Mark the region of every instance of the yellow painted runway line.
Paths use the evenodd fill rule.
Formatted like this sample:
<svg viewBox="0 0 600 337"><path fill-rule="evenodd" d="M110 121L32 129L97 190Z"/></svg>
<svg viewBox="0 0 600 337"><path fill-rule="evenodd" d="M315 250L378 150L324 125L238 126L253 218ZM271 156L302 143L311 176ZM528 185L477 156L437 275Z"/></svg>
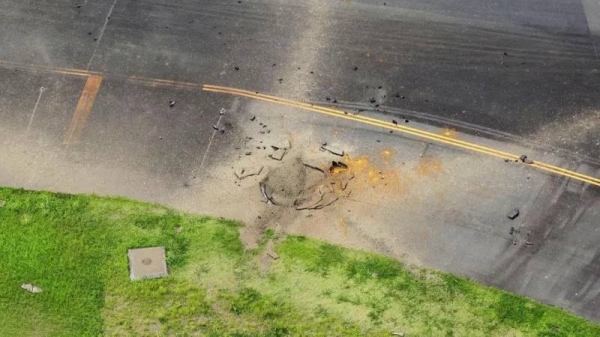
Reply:
<svg viewBox="0 0 600 337"><path fill-rule="evenodd" d="M64 137L64 144L71 144L78 143L80 139L87 120L90 115L98 92L103 79L102 76L88 76L86 83L80 97L72 119Z"/></svg>
<svg viewBox="0 0 600 337"><path fill-rule="evenodd" d="M203 90L213 92L236 95L261 100L284 105L299 108L365 124L402 132L406 134L465 149L485 154L503 159L518 160L520 156L480 145L413 128L363 116L356 116L343 111L302 102L295 101L245 90L212 85L204 85ZM562 168L541 162L536 162L528 165L538 169L574 179L591 184L591 185L600 186L600 179Z"/></svg>
<svg viewBox="0 0 600 337"><path fill-rule="evenodd" d="M56 74L76 76L102 76L102 73L78 69L64 68L59 68L37 65L27 64L0 60L0 67L5 68L11 68L18 69L35 72L56 73Z"/></svg>

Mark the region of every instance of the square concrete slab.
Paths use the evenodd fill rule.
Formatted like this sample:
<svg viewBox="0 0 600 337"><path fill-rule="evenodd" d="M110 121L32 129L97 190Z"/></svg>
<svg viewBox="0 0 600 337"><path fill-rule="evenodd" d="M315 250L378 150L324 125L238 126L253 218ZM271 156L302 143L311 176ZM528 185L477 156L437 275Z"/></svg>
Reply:
<svg viewBox="0 0 600 337"><path fill-rule="evenodd" d="M132 249L128 250L129 265L130 273L130 279L132 280L148 279L159 278L168 276L168 273L165 255L165 247L151 247L147 248Z"/></svg>

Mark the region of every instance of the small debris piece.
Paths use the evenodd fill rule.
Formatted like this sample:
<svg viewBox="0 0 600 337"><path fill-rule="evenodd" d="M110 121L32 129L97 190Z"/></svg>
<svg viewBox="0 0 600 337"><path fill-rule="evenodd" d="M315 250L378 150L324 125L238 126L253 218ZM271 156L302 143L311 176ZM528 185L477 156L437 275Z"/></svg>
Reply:
<svg viewBox="0 0 600 337"><path fill-rule="evenodd" d="M526 241L526 245L533 245L533 243L529 241Z"/></svg>
<svg viewBox="0 0 600 337"><path fill-rule="evenodd" d="M357 69L359 68L355 66L353 69L355 71L359 70Z"/></svg>
<svg viewBox="0 0 600 337"><path fill-rule="evenodd" d="M527 160L527 155L521 155L519 158L519 159L521 162L525 162L526 158Z"/></svg>
<svg viewBox="0 0 600 337"><path fill-rule="evenodd" d="M254 117L250 118L250 121L254 121L256 118L256 116L252 116Z"/></svg>
<svg viewBox="0 0 600 337"><path fill-rule="evenodd" d="M409 123L409 120L407 119L405 119L405 123Z"/></svg>
<svg viewBox="0 0 600 337"><path fill-rule="evenodd" d="M4 200L0 199L0 207L3 207L6 203Z"/></svg>
<svg viewBox="0 0 600 337"><path fill-rule="evenodd" d="M343 157L345 153L344 151L328 145L326 143L322 145L320 149L322 151L326 151L338 156Z"/></svg>
<svg viewBox="0 0 600 337"><path fill-rule="evenodd" d="M396 125L398 124L396 120L392 120L392 122L395 126Z"/></svg>
<svg viewBox="0 0 600 337"><path fill-rule="evenodd" d="M534 162L534 161L528 158L524 158L526 159L523 161L525 164L533 164Z"/></svg>
<svg viewBox="0 0 600 337"><path fill-rule="evenodd" d="M323 170L320 168L314 165L309 164L305 163L302 164L307 167L318 171L324 174L325 174L324 170Z"/></svg>
<svg viewBox="0 0 600 337"><path fill-rule="evenodd" d="M265 202L270 205L275 205L270 189L267 185L262 182L260 182L259 185L260 191L264 199L263 202Z"/></svg>
<svg viewBox="0 0 600 337"><path fill-rule="evenodd" d="M513 235L514 234L515 228L513 227L511 227L509 233L511 235Z"/></svg>
<svg viewBox="0 0 600 337"><path fill-rule="evenodd" d="M403 337L405 336L404 332L392 332L391 334L395 336L399 336Z"/></svg>
<svg viewBox="0 0 600 337"><path fill-rule="evenodd" d="M376 103L376 99L375 98L371 98L369 102L372 104Z"/></svg>
<svg viewBox="0 0 600 337"><path fill-rule="evenodd" d="M182 230L182 226L178 226L174 228L174 229L176 233L180 233Z"/></svg>
<svg viewBox="0 0 600 337"><path fill-rule="evenodd" d="M217 131L220 129L215 125L212 125L213 129Z"/></svg>
<svg viewBox="0 0 600 337"><path fill-rule="evenodd" d="M249 151L244 154L248 156L252 154L253 153Z"/></svg>
<svg viewBox="0 0 600 337"><path fill-rule="evenodd" d="M237 66L236 65L234 69L237 71L239 71L240 68Z"/></svg>
<svg viewBox="0 0 600 337"><path fill-rule="evenodd" d="M336 169L340 169L344 170L348 168L348 167L345 163L338 161L332 161L332 165L331 165L329 170L331 174L332 173L335 172Z"/></svg>
<svg viewBox="0 0 600 337"><path fill-rule="evenodd" d="M512 220L513 220L519 216L520 212L518 208L513 208L507 215L507 217Z"/></svg>
<svg viewBox="0 0 600 337"><path fill-rule="evenodd" d="M279 259L279 255L275 252L273 251L269 251L268 250L267 255L270 257L274 260L275 260Z"/></svg>
<svg viewBox="0 0 600 337"><path fill-rule="evenodd" d="M248 177L258 175L262 172L263 166L258 166L260 167L246 168L241 168L235 171L235 173L236 177L240 180L242 180Z"/></svg>
<svg viewBox="0 0 600 337"><path fill-rule="evenodd" d="M42 291L42 289L32 284L22 284L21 287L23 289L29 291L27 292L36 293L41 293Z"/></svg>
<svg viewBox="0 0 600 337"><path fill-rule="evenodd" d="M171 108L175 106L176 102L174 101L169 101L169 107Z"/></svg>
<svg viewBox="0 0 600 337"><path fill-rule="evenodd" d="M277 149L271 154L268 156L271 158L278 161L281 161L287 152L287 150L285 149L280 148L278 149Z"/></svg>

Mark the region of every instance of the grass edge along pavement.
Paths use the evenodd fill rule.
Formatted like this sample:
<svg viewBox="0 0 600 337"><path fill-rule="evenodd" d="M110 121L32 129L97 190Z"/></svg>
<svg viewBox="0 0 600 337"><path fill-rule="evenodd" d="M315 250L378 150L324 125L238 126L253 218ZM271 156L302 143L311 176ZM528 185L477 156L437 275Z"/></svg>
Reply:
<svg viewBox="0 0 600 337"><path fill-rule="evenodd" d="M237 222L181 213L166 207L119 198L108 198L86 195L71 195L0 188L0 199L6 202L0 211L0 336L142 336L146 335L263 336L389 336L392 331L402 332L407 336L600 336L600 326L559 309L441 272L405 266L393 259L297 236L280 237L270 229L258 249L245 252L239 238ZM130 282L127 265L127 248L166 246L170 275L163 279ZM21 283L32 283L42 288L43 293L33 294L20 288ZM274 248L281 258L273 260L264 253Z"/></svg>

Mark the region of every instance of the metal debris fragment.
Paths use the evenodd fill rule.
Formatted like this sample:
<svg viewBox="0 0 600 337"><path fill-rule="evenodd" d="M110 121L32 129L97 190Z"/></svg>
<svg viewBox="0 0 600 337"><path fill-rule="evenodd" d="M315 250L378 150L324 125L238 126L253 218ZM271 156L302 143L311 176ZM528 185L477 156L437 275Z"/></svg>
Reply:
<svg viewBox="0 0 600 337"><path fill-rule="evenodd" d="M344 170L348 169L348 167L345 163L338 161L332 161L332 163L329 169L330 173L333 173L340 170Z"/></svg>
<svg viewBox="0 0 600 337"><path fill-rule="evenodd" d="M322 151L326 151L332 154L342 157L344 156L345 152L342 150L331 146L326 143L320 147L321 152Z"/></svg>
<svg viewBox="0 0 600 337"><path fill-rule="evenodd" d="M304 166L309 168L312 169L316 170L324 174L325 174L325 171L320 168L317 166L302 162Z"/></svg>
<svg viewBox="0 0 600 337"><path fill-rule="evenodd" d="M169 107L171 108L175 106L176 102L174 101L169 101Z"/></svg>
<svg viewBox="0 0 600 337"><path fill-rule="evenodd" d="M512 220L519 216L520 212L518 208L513 208L507 215L507 217Z"/></svg>

